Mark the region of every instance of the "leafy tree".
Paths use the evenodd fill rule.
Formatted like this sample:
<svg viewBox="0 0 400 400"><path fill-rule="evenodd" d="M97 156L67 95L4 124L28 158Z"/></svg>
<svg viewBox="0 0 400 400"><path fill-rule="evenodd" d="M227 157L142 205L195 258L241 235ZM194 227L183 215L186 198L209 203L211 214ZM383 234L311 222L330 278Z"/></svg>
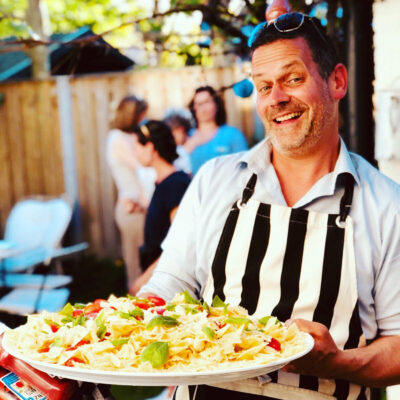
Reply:
<svg viewBox="0 0 400 400"><path fill-rule="evenodd" d="M40 0L47 11L52 32L69 32L83 26L88 26L97 34L101 35L114 46L123 50L132 50L141 51L147 54L147 63L154 63L165 66L198 64L211 65L213 61L213 55L231 53L242 58L248 56L247 37L253 26L265 19L266 0L171 0L167 1L153 0ZM19 43L30 46L35 45L34 29L27 23L26 13L28 0L2 0L0 7L0 38L13 35L21 39ZM336 16L340 0L291 0L293 9L308 12L318 4L328 3L328 29L340 39L340 21Z"/></svg>

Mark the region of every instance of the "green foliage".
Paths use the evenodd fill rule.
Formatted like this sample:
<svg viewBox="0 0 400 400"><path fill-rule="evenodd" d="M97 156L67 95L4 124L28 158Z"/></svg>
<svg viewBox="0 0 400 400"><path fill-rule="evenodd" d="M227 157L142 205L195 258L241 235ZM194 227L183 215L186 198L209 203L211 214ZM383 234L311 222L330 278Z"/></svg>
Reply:
<svg viewBox="0 0 400 400"><path fill-rule="evenodd" d="M255 25L265 19L266 0L255 0L248 2L236 2L224 0L170 0L169 9L183 10L164 17L152 16L169 10L158 6L159 2L136 0L40 0L49 18L48 24L54 33L64 33L73 31L83 26L88 26L97 34L104 34L103 38L112 45L122 50L132 48L144 51L148 63L155 59L159 65L169 67L178 67L186 65L196 65L211 66L213 62L213 53L221 53L226 50L234 52L241 57L247 57L248 53L246 36L240 31L243 27ZM2 0L0 7L0 38L15 36L22 38L30 37L33 33L24 20L29 0ZM312 8L303 0L290 0L293 9L308 12ZM201 20L210 26L205 32L200 29ZM340 3L336 0L328 0L329 5L336 8ZM336 32L341 28L333 20ZM323 0L313 0L313 5L320 3ZM211 44L205 43L207 38Z"/></svg>
<svg viewBox="0 0 400 400"><path fill-rule="evenodd" d="M27 7L27 0L2 0L0 6L0 38L11 36L24 37L29 37L29 28L24 21L25 15L25 11Z"/></svg>

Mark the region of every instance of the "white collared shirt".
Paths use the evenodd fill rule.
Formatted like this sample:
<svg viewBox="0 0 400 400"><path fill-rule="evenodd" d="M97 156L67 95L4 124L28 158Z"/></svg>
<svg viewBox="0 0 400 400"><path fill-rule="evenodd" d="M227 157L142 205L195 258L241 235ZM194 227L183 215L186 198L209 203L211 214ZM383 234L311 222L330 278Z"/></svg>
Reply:
<svg viewBox="0 0 400 400"><path fill-rule="evenodd" d="M355 180L353 203L350 214L354 224L354 240L358 291L362 328L367 339L371 339L379 335L400 335L400 240L400 186L382 174L361 157L348 151L341 140L341 149L333 172L322 177L293 207L327 213L339 213L339 203L345 189L336 185L337 177L342 173L347 172L352 174ZM168 300L177 292L188 290L193 294L199 293L207 280L224 223L234 202L241 198L243 190L252 173L256 173L258 177L253 198L264 203L286 205L275 170L270 161L271 146L267 138L249 151L216 158L206 163L195 176L183 199L167 236L163 244L163 253L151 280L141 290L155 293Z"/></svg>

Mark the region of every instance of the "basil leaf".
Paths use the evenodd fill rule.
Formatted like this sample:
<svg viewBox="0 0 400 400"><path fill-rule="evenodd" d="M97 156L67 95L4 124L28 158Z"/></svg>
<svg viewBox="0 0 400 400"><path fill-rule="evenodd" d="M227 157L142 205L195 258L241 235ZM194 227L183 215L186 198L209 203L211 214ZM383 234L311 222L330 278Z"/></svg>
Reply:
<svg viewBox="0 0 400 400"><path fill-rule="evenodd" d="M215 335L215 331L211 328L207 327L203 327L202 330L202 331L209 339L213 339L214 335Z"/></svg>
<svg viewBox="0 0 400 400"><path fill-rule="evenodd" d="M274 325L282 326L282 324L276 317L272 316L266 316L262 318L257 321L262 325L265 326L271 318L275 319Z"/></svg>
<svg viewBox="0 0 400 400"><path fill-rule="evenodd" d="M201 304L200 301L196 300L191 296L187 290L186 289L183 293L185 301L185 303L190 304Z"/></svg>
<svg viewBox="0 0 400 400"><path fill-rule="evenodd" d="M58 346L56 347L61 347L63 344L62 338L60 337L56 337L53 342L49 345L49 347Z"/></svg>
<svg viewBox="0 0 400 400"><path fill-rule="evenodd" d="M119 310L114 311L114 315L118 315L120 318L129 319L138 319L135 317L139 317L143 318L144 317L144 313L143 310L138 307L136 307L136 308L128 313L129 312L117 311Z"/></svg>
<svg viewBox="0 0 400 400"><path fill-rule="evenodd" d="M67 316L72 316L72 314L74 310L73 306L69 303L67 303L63 308L62 310L58 312L59 314Z"/></svg>
<svg viewBox="0 0 400 400"><path fill-rule="evenodd" d="M179 324L179 322L174 318L169 316L157 315L150 320L146 327L147 330L150 330L157 326L175 326Z"/></svg>
<svg viewBox="0 0 400 400"><path fill-rule="evenodd" d="M105 325L100 325L102 326L99 326L96 332L96 334L99 339L103 339L105 335L107 329Z"/></svg>
<svg viewBox="0 0 400 400"><path fill-rule="evenodd" d="M190 306L184 305L183 306L183 307L186 313L192 314L196 314L200 311Z"/></svg>
<svg viewBox="0 0 400 400"><path fill-rule="evenodd" d="M210 308L206 301L205 300L202 304L203 307L206 311L208 313L210 312Z"/></svg>
<svg viewBox="0 0 400 400"><path fill-rule="evenodd" d="M95 320L97 326L99 327L105 324L106 317L103 311L101 311L97 316Z"/></svg>
<svg viewBox="0 0 400 400"><path fill-rule="evenodd" d="M80 315L76 317L73 321L73 326L84 325L84 324L87 319L83 314L80 314Z"/></svg>
<svg viewBox="0 0 400 400"><path fill-rule="evenodd" d="M116 311L112 314L117 315L121 318L127 319L131 319L132 318L130 314L129 313L116 310Z"/></svg>
<svg viewBox="0 0 400 400"><path fill-rule="evenodd" d="M214 300L213 298L212 306L215 307L226 307L226 304L222 301L218 295L215 295Z"/></svg>
<svg viewBox="0 0 400 400"><path fill-rule="evenodd" d="M53 325L57 327L61 327L59 326L61 325L56 322L48 319L44 319L44 322L48 325L50 326Z"/></svg>
<svg viewBox="0 0 400 400"><path fill-rule="evenodd" d="M238 317L230 317L232 318L228 318L224 321L227 323L229 323L237 325L243 325L243 324L247 325L252 322L250 319Z"/></svg>
<svg viewBox="0 0 400 400"><path fill-rule="evenodd" d="M75 320L76 319L71 316L68 316L64 318L60 321L64 324L67 324L69 322L74 322Z"/></svg>
<svg viewBox="0 0 400 400"><path fill-rule="evenodd" d="M127 343L129 342L129 338L117 338L119 339L115 339L110 341L111 343L112 344L117 347L118 346L122 346L122 345Z"/></svg>
<svg viewBox="0 0 400 400"><path fill-rule="evenodd" d="M153 368L159 368L167 362L169 354L169 342L153 342L145 347L140 356L142 362L146 361L150 362Z"/></svg>
<svg viewBox="0 0 400 400"><path fill-rule="evenodd" d="M138 307L135 307L135 309L129 312L129 315L135 318L138 317L144 317L144 313L142 309Z"/></svg>
<svg viewBox="0 0 400 400"><path fill-rule="evenodd" d="M266 316L258 320L259 323L264 326L268 323L269 319L273 316Z"/></svg>

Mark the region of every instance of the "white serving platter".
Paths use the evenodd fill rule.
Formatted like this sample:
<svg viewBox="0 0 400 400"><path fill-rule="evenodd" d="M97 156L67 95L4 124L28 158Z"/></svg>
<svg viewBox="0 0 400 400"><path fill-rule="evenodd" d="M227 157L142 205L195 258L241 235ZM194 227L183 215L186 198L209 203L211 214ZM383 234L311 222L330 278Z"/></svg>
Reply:
<svg viewBox="0 0 400 400"><path fill-rule="evenodd" d="M280 369L290 362L303 356L312 350L314 345L314 341L311 335L307 334L306 339L306 345L304 350L287 358L283 358L277 361L264 365L257 365L234 369L209 371L205 372L149 372L145 373L141 372L110 371L102 370L92 370L81 368L71 367L32 360L20 354L11 347L7 342L7 331L4 336L2 345L5 351L17 358L21 359L37 369L45 372L53 376L81 381L121 385L140 386L161 386L184 385L209 384L232 381L260 376L274 371Z"/></svg>

